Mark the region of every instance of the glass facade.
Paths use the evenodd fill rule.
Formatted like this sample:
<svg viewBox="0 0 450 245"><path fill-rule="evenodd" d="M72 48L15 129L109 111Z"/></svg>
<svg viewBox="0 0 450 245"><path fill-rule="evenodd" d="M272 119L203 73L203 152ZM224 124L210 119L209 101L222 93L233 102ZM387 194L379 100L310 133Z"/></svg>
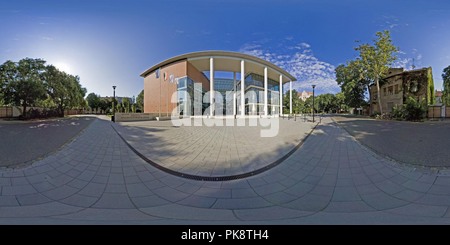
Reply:
<svg viewBox="0 0 450 245"><path fill-rule="evenodd" d="M203 103L203 97L205 96L205 92L202 87L201 83L195 83L195 81L188 77L178 78L177 85L177 111L179 115L202 115L205 110L209 105L209 103Z"/></svg>
<svg viewBox="0 0 450 245"><path fill-rule="evenodd" d="M245 103L245 115L264 115L264 76L257 74L251 73L245 77L245 96L246 94ZM279 115L279 82L275 81L271 79L268 79L268 115ZM237 81L237 88L239 92L240 92L240 85L240 81ZM240 93L239 94L240 99Z"/></svg>
<svg viewBox="0 0 450 245"><path fill-rule="evenodd" d="M205 94L200 83L196 83L189 77L178 78L177 85L177 97L178 113L181 115L203 115L209 106L209 98L203 98ZM240 115L240 81L236 81L236 91L234 90L234 79L218 78L214 78L214 84L216 107L215 107L217 115L233 115L233 97L236 97L236 114ZM264 115L264 76L252 73L245 76L245 115ZM279 115L279 82L268 78L268 115Z"/></svg>

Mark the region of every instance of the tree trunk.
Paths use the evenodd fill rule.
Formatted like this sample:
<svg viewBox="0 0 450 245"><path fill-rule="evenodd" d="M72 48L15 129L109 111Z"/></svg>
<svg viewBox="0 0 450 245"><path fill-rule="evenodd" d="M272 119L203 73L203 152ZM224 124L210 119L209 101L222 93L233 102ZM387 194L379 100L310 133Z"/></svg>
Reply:
<svg viewBox="0 0 450 245"><path fill-rule="evenodd" d="M25 103L23 103L23 114L22 115L25 120L26 117L26 112L27 104Z"/></svg>
<svg viewBox="0 0 450 245"><path fill-rule="evenodd" d="M367 86L369 98L369 115L370 117L373 113L372 106L372 96L370 91L370 87L368 84Z"/></svg>
<svg viewBox="0 0 450 245"><path fill-rule="evenodd" d="M60 117L64 117L64 111L63 102L61 99L61 102L59 106L59 111Z"/></svg>
<svg viewBox="0 0 450 245"><path fill-rule="evenodd" d="M377 90L377 100L379 108L380 115L381 114L383 114L381 100L380 87L379 83L379 79L378 78L374 81L376 82Z"/></svg>

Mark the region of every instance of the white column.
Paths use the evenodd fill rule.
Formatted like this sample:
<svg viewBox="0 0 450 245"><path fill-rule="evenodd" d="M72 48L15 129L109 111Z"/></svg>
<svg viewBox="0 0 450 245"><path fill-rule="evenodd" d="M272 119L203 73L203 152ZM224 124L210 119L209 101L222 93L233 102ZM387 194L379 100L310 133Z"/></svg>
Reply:
<svg viewBox="0 0 450 245"><path fill-rule="evenodd" d="M268 70L266 66L264 69L264 115L267 116L268 116Z"/></svg>
<svg viewBox="0 0 450 245"><path fill-rule="evenodd" d="M236 88L237 90L236 83L236 72L233 72L233 116L236 116Z"/></svg>
<svg viewBox="0 0 450 245"><path fill-rule="evenodd" d="M244 60L241 60L241 94L241 116L245 116L245 94L244 92L245 86L244 82L245 84L245 64Z"/></svg>
<svg viewBox="0 0 450 245"><path fill-rule="evenodd" d="M279 97L280 99L279 104L280 108L279 111L279 115L282 116L283 112L283 98L282 81L283 77L280 73L279 80Z"/></svg>
<svg viewBox="0 0 450 245"><path fill-rule="evenodd" d="M290 114L292 114L292 81L289 81L290 93Z"/></svg>
<svg viewBox="0 0 450 245"><path fill-rule="evenodd" d="M211 57L210 60L210 116L214 116L214 109L215 105L214 100L214 58Z"/></svg>

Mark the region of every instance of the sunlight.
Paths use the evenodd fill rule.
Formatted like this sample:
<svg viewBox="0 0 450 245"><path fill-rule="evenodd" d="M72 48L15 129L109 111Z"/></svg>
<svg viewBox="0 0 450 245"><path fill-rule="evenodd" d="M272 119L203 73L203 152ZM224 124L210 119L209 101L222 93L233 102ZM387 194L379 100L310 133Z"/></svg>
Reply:
<svg viewBox="0 0 450 245"><path fill-rule="evenodd" d="M72 71L70 66L66 63L62 62L57 62L53 65L61 71L63 71L69 74L71 74Z"/></svg>

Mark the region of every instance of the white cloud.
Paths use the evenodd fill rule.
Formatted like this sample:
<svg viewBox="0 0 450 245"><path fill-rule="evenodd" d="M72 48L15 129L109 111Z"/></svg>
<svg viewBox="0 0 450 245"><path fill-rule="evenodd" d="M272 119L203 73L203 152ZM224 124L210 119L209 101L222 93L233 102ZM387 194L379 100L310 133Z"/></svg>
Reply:
<svg viewBox="0 0 450 245"><path fill-rule="evenodd" d="M312 83L317 85L316 90L325 93L336 93L340 91L340 89L335 80L335 66L326 62L320 60L316 57L314 55L310 44L303 42L292 45L283 45L279 48L275 50L269 47L263 46L257 43L249 43L242 46L240 52L255 56L273 63L289 72L292 75L297 78L297 81L293 83L293 88L299 91L306 90L310 92ZM288 85L286 85L284 89L288 89Z"/></svg>
<svg viewBox="0 0 450 245"><path fill-rule="evenodd" d="M417 49L413 48L410 53L403 52L399 52L399 55L397 59L393 64L392 67L399 68L403 68L406 70L410 70L420 68L422 64L421 60L423 56L420 52L419 54Z"/></svg>
<svg viewBox="0 0 450 245"><path fill-rule="evenodd" d="M44 36L40 38L44 39L42 40L50 41L54 40L52 37Z"/></svg>

